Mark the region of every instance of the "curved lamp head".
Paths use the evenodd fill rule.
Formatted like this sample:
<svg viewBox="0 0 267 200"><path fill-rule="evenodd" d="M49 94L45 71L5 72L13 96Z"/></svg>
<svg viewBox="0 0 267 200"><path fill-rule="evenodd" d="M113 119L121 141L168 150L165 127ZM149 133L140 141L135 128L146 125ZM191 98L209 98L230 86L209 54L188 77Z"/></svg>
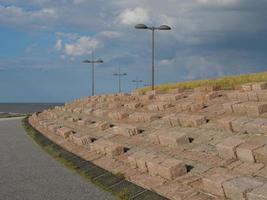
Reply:
<svg viewBox="0 0 267 200"><path fill-rule="evenodd" d="M134 28L139 29L148 29L148 27L144 24L138 24L134 26L136 27Z"/></svg>
<svg viewBox="0 0 267 200"><path fill-rule="evenodd" d="M171 27L170 27L166 25L161 25L159 28L159 30L171 30Z"/></svg>
<svg viewBox="0 0 267 200"><path fill-rule="evenodd" d="M104 61L100 59L99 59L95 62L98 63L103 63Z"/></svg>
<svg viewBox="0 0 267 200"><path fill-rule="evenodd" d="M84 60L83 63L91 63L91 61L89 60Z"/></svg>

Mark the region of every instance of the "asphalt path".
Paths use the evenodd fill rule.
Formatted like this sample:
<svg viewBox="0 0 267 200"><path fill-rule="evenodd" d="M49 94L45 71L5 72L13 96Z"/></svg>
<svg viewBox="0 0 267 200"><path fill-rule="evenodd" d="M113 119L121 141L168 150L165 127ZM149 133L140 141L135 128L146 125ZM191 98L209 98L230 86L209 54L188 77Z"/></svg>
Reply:
<svg viewBox="0 0 267 200"><path fill-rule="evenodd" d="M115 200L116 198L110 194L98 188L74 172L66 168L47 154L29 137L27 135L21 126L21 118L14 119L0 119L0 200Z"/></svg>

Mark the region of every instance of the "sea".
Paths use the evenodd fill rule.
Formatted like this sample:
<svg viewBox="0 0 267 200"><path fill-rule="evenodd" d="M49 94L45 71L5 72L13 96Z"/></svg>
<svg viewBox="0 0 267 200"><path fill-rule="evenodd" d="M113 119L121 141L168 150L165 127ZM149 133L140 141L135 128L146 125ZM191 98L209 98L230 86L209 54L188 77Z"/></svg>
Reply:
<svg viewBox="0 0 267 200"><path fill-rule="evenodd" d="M33 114L31 113L42 111L49 108L53 108L56 106L60 106L64 104L65 103L0 103L0 115L4 115L8 114L12 115L16 115Z"/></svg>

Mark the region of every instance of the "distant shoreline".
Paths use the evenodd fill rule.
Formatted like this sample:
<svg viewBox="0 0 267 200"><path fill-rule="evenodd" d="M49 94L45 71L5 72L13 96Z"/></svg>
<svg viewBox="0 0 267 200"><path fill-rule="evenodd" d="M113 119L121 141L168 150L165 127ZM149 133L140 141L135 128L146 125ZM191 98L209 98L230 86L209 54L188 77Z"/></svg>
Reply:
<svg viewBox="0 0 267 200"><path fill-rule="evenodd" d="M53 108L56 106L60 106L65 104L63 103L0 103L0 116L7 115L21 115L30 114L36 112L42 111L46 109Z"/></svg>

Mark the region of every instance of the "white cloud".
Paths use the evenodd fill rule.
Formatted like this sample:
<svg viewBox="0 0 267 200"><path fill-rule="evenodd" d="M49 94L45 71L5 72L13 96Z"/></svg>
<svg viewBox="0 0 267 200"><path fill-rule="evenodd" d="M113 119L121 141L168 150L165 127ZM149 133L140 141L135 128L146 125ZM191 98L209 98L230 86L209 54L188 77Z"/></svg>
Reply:
<svg viewBox="0 0 267 200"><path fill-rule="evenodd" d="M101 36L103 36L107 38L118 38L122 36L124 34L122 32L112 31L103 31L98 34Z"/></svg>
<svg viewBox="0 0 267 200"><path fill-rule="evenodd" d="M54 47L56 51L57 50L58 51L62 49L62 40L60 39L58 39Z"/></svg>
<svg viewBox="0 0 267 200"><path fill-rule="evenodd" d="M20 7L14 6L4 6L0 5L0 23L2 23L8 25L23 26L26 24L29 26L41 28L46 28L48 23L56 19L57 15L55 10L51 8L42 8L38 10L26 10Z"/></svg>
<svg viewBox="0 0 267 200"><path fill-rule="evenodd" d="M175 59L162 59L164 60L160 60L160 64L163 65L167 65L165 66L172 65L175 63Z"/></svg>
<svg viewBox="0 0 267 200"><path fill-rule="evenodd" d="M238 0L197 0L199 3L204 4L223 4L221 5L228 4L232 4L237 3L240 1Z"/></svg>
<svg viewBox="0 0 267 200"><path fill-rule="evenodd" d="M145 9L138 7L134 9L126 9L119 15L117 20L121 23L127 25L133 25L139 23L146 23L150 21L150 17L148 13Z"/></svg>
<svg viewBox="0 0 267 200"><path fill-rule="evenodd" d="M86 2L86 0L73 0L73 4L81 4Z"/></svg>
<svg viewBox="0 0 267 200"><path fill-rule="evenodd" d="M78 39L78 40L73 43L71 43L65 44L64 49L66 54L72 56L79 56L86 55L91 53L92 49L96 49L96 48L100 47L100 41L96 39L89 37L83 36Z"/></svg>

